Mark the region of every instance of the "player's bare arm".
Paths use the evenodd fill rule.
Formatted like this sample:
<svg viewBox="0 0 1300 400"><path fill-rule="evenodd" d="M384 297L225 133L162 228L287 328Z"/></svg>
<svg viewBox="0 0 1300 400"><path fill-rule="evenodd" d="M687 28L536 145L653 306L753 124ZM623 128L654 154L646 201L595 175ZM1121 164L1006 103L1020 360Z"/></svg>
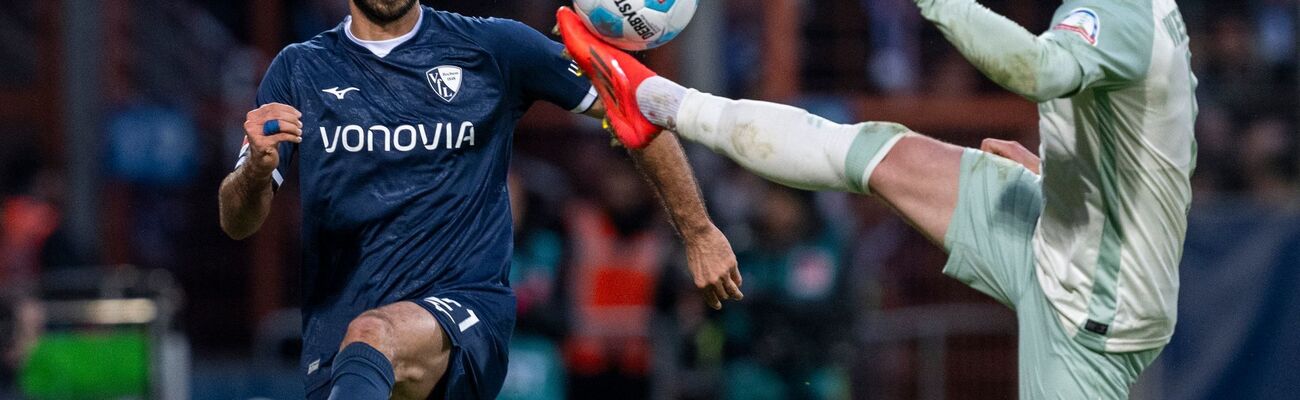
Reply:
<svg viewBox="0 0 1300 400"><path fill-rule="evenodd" d="M744 297L740 289L742 282L734 252L728 240L709 218L696 181L677 136L665 131L644 148L629 151L638 167L654 187L666 210L674 227L683 240L687 252L688 264L693 282L700 291L707 305L715 309L722 308L721 300L740 300ZM584 114L596 118L604 118L606 110L603 102L598 101Z"/></svg>
<svg viewBox="0 0 1300 400"><path fill-rule="evenodd" d="M727 239L709 219L701 196L676 135L665 131L643 149L629 151L643 173L653 184L677 231L682 237L686 247L688 262L693 281L711 307L718 309L722 308L721 300L739 300L744 297L740 290L741 278L734 253Z"/></svg>
<svg viewBox="0 0 1300 400"><path fill-rule="evenodd" d="M283 104L271 103L249 112L243 126L249 148L249 158L222 182L219 194L220 222L223 230L232 238L239 240L249 237L259 229L269 212L273 196L272 175L280 159L278 145L284 142L300 143L302 132L301 113L292 107ZM279 129L273 133L266 131L268 124Z"/></svg>

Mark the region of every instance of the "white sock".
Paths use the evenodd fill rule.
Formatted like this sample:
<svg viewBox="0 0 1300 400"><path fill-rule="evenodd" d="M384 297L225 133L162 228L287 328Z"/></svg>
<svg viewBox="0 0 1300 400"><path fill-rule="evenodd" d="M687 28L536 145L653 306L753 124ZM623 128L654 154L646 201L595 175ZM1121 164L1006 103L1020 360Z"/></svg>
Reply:
<svg viewBox="0 0 1300 400"><path fill-rule="evenodd" d="M676 117L682 101L687 92L686 88L662 77L656 76L647 79L638 87L636 95L638 106L642 113L651 123L672 130L676 125Z"/></svg>
<svg viewBox="0 0 1300 400"><path fill-rule="evenodd" d="M869 194L869 178L874 170L898 141L911 131L906 126L890 123L870 122L854 125L838 124L794 107L770 103L744 100L738 101L714 96L691 90L680 101L674 129L680 136L707 146L714 151L730 158L750 171L780 184L804 190L831 190Z"/></svg>

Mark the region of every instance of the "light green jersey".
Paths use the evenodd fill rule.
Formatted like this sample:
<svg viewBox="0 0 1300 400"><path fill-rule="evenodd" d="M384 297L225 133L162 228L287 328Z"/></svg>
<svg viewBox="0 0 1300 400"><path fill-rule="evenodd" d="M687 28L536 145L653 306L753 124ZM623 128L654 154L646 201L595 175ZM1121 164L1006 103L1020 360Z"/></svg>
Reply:
<svg viewBox="0 0 1300 400"><path fill-rule="evenodd" d="M1196 164L1196 146L1193 132L1197 106L1194 94L1197 82L1191 71L1186 28L1174 0L1070 0L1056 12L1052 29L1038 38L1061 47L1074 57L1082 71L1082 81L1073 95L1040 103L1044 208L1034 240L1039 283L1075 340L1097 351L1128 352L1157 348L1169 342L1176 320L1180 262L1191 200L1190 177Z"/></svg>
<svg viewBox="0 0 1300 400"><path fill-rule="evenodd" d="M1005 88L1040 103L1043 170L1044 210L1035 233L1035 255L1039 282L1073 338L1096 351L1127 352L1157 348L1168 342L1175 323L1179 264L1191 195L1189 179L1195 164L1194 121L1196 112L1195 87L1185 26L1174 0L1068 0L1056 11L1051 30L1039 36L969 0L915 0L922 11L976 67Z"/></svg>

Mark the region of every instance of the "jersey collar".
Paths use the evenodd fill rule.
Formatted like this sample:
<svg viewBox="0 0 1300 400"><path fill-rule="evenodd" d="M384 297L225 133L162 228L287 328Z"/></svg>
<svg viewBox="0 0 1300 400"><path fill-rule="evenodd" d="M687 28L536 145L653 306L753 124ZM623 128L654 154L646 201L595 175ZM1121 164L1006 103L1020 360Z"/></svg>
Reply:
<svg viewBox="0 0 1300 400"><path fill-rule="evenodd" d="M352 42L368 50L375 55L381 58L384 58L399 46L413 39L423 27L425 13L422 6L416 6L421 7L417 21L411 31L395 38L384 40L375 41L363 40L355 36L351 30L352 20L352 16L347 16L343 22L345 35Z"/></svg>

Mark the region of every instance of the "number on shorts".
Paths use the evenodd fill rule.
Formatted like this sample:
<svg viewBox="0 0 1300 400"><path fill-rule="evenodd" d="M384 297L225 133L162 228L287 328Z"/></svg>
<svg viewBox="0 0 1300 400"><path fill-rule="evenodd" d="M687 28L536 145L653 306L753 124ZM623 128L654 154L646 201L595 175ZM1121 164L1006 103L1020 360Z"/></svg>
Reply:
<svg viewBox="0 0 1300 400"><path fill-rule="evenodd" d="M481 321L476 315L473 310L466 308L458 302L449 298L441 298L431 297L424 300L434 306L437 310L445 314L452 322L456 322L460 332L464 332ZM452 311L456 308L463 309L468 316L459 321L452 315Z"/></svg>

